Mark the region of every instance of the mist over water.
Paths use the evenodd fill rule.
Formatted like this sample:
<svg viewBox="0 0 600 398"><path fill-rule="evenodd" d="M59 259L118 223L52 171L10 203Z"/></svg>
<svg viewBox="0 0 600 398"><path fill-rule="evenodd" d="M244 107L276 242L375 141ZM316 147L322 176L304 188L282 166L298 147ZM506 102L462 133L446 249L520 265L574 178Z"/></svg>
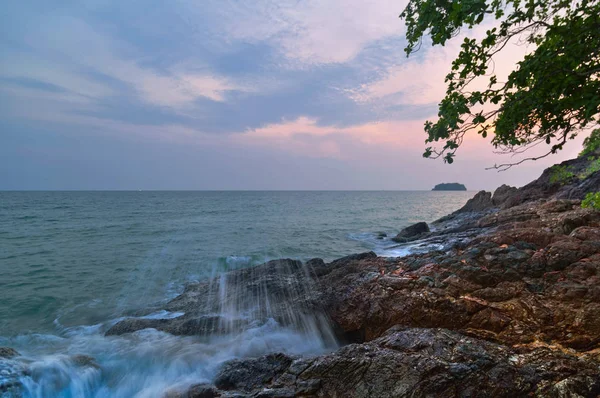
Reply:
<svg viewBox="0 0 600 398"><path fill-rule="evenodd" d="M219 366L228 359L281 352L299 355L316 354L335 348L335 340L328 330L327 320L298 313L294 309L273 305L278 299L293 299L310 291L310 282L275 291L267 281L249 285L247 279L223 272L243 269L277 258L309 259L317 256L329 260L356 252L371 250L383 255L403 255L407 249L394 248L391 241L376 239L380 231L392 236L401 228L416 221L432 221L460 207L474 193L464 192L0 192L0 345L16 348L23 356L0 360L0 386L16 379L27 397L162 397L166 392L182 390L191 384L211 380ZM158 307L181 293L188 282L210 282L210 306L214 306L214 332L205 337L180 337L149 329L122 336L104 336L104 332L125 316L178 317L184 313L158 311ZM0 390L0 398L13 393Z"/></svg>

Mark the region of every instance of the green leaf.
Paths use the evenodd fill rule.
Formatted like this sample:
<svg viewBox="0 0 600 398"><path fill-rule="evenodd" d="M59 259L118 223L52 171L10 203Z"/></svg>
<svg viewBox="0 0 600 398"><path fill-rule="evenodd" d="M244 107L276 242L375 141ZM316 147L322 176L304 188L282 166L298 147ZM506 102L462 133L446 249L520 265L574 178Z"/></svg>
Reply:
<svg viewBox="0 0 600 398"><path fill-rule="evenodd" d="M462 28L478 25L489 15L497 19L498 26L488 30L483 38L473 37L468 30L460 45L460 51L445 78L447 85L446 95L440 102L437 122L426 125L427 142L441 142L441 150L431 149L431 153L441 154L444 161L450 163L456 149L471 124L490 123L489 133L493 133L492 146L510 151L540 141L550 146L549 151L556 152L563 148L565 142L590 124L597 125L600 118L600 83L598 66L600 58L600 20L600 1L596 0L525 0L410 0L401 15L407 26L407 54L411 53L428 35L433 46L442 45L456 37ZM512 44L518 37L513 37L515 30L523 30L522 39L533 44L529 53L519 62L501 83L494 74L494 59L511 50ZM469 86L475 84L479 88L478 77L482 79L489 74L486 91L475 91ZM482 105L493 117L488 119L480 111ZM483 129L480 134L485 137L489 131Z"/></svg>

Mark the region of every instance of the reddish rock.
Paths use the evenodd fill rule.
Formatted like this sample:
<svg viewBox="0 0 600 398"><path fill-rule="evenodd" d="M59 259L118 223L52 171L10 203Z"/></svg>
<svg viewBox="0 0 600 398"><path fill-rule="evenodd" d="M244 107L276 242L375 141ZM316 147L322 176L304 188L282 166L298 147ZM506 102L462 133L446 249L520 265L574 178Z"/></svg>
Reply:
<svg viewBox="0 0 600 398"><path fill-rule="evenodd" d="M217 377L217 386L221 385L222 396L287 397L342 397L355 398L412 397L525 397L529 396L548 397L596 397L600 392L600 378L597 365L568 354L542 346L511 348L443 329L392 328L377 339L365 344L351 344L336 352L313 358L296 359L279 355L270 355L256 359L238 360L226 364ZM222 386L220 380L233 380Z"/></svg>

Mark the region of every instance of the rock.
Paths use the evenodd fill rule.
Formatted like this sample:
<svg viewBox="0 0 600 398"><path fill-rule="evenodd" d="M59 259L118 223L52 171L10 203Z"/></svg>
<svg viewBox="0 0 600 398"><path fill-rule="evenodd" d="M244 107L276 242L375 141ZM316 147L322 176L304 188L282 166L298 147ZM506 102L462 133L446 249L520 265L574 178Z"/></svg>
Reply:
<svg viewBox="0 0 600 398"><path fill-rule="evenodd" d="M0 347L0 358L12 358L20 355L17 351L12 348L8 347Z"/></svg>
<svg viewBox="0 0 600 398"><path fill-rule="evenodd" d="M306 262L306 266L310 268L318 268L326 266L325 262L320 258L314 258L312 259L311 259Z"/></svg>
<svg viewBox="0 0 600 398"><path fill-rule="evenodd" d="M396 235L392 240L399 243L402 243L417 239L421 237L426 233L430 232L429 226L424 222L418 222L407 227L401 230L399 234Z"/></svg>
<svg viewBox="0 0 600 398"><path fill-rule="evenodd" d="M105 334L106 336L117 335L134 332L139 330L151 328L177 335L208 335L227 332L229 328L241 328L249 324L248 322L241 319L231 321L225 318L218 316L208 316L196 314L169 319L158 319L128 318L121 321L110 328Z"/></svg>
<svg viewBox="0 0 600 398"><path fill-rule="evenodd" d="M347 256L334 260L331 264L331 265L336 266L345 265L352 262L372 259L377 258L377 254L372 251L368 252L367 252L355 254Z"/></svg>
<svg viewBox="0 0 600 398"><path fill-rule="evenodd" d="M463 332L509 345L526 344L539 339L584 351L600 347L600 326L593 322L582 322L581 314L594 311L593 297L600 295L600 265L594 256L600 256L600 221L598 212L588 212L575 206L572 201L552 201L523 205L500 211L480 219L485 234L447 252L428 252L385 262L369 261L333 270L319 280L320 294L316 299L329 309L329 315L343 331L358 341L378 338L387 329L397 324L408 327L439 327ZM577 341L568 336L579 336ZM565 220L571 220L566 228Z"/></svg>
<svg viewBox="0 0 600 398"><path fill-rule="evenodd" d="M580 205L580 201L566 200L552 200L541 204L537 212L539 214L558 213L562 213L574 209L574 207Z"/></svg>
<svg viewBox="0 0 600 398"><path fill-rule="evenodd" d="M163 396L163 398L214 398L223 397L222 392L219 391L214 385L206 383L201 383L193 385L186 391L167 391Z"/></svg>
<svg viewBox="0 0 600 398"><path fill-rule="evenodd" d="M221 395L215 386L208 384L199 384L191 387L187 393L187 398L216 398L221 396Z"/></svg>
<svg viewBox="0 0 600 398"><path fill-rule="evenodd" d="M100 367L94 358L86 355L79 354L71 357L71 361L76 365L80 367L88 367L96 369L100 369Z"/></svg>
<svg viewBox="0 0 600 398"><path fill-rule="evenodd" d="M383 238L387 237L387 234L383 232L379 232L379 234L378 232L376 238L380 240L385 239Z"/></svg>
<svg viewBox="0 0 600 398"><path fill-rule="evenodd" d="M516 187L512 187L504 184L497 188L494 192L492 198L492 202L493 206L498 207L502 206L507 200L518 192L518 190Z"/></svg>
<svg viewBox="0 0 600 398"><path fill-rule="evenodd" d="M248 392L266 385L273 380L282 375L285 370L289 368L294 359L283 354L271 354L257 359L235 360L226 363L216 377L214 383L218 389L226 391L235 390L243 392Z"/></svg>
<svg viewBox="0 0 600 398"><path fill-rule="evenodd" d="M481 190L474 197L467 201L467 203L460 209L456 211L456 213L471 212L478 212L486 210L495 206L492 200L492 194L489 192Z"/></svg>
<svg viewBox="0 0 600 398"><path fill-rule="evenodd" d="M598 228L585 226L581 226L573 230L570 234L570 236L580 240L600 241L600 229Z"/></svg>
<svg viewBox="0 0 600 398"><path fill-rule="evenodd" d="M540 177L509 195L501 206L504 208L508 208L541 199L575 199L582 200L588 192L597 192L600 185L600 172L596 172L583 179L578 178L574 178L564 183L551 182L556 167L560 167L570 170L576 177L585 173L592 162L587 155L578 158L566 161L545 170Z"/></svg>
<svg viewBox="0 0 600 398"><path fill-rule="evenodd" d="M594 397L600 392L600 377L598 373L598 365L561 352L542 347L518 350L444 329L392 328L381 337L369 343L348 345L333 353L294 361L282 354L273 362L274 356L233 361L225 365L219 377L230 380L248 376L251 382L226 383L226 393L244 393L252 396L287 397L300 396L366 398L371 397L457 397L480 396L503 397L532 396L571 396ZM265 364L257 368L257 363Z"/></svg>
<svg viewBox="0 0 600 398"><path fill-rule="evenodd" d="M171 312L184 312L182 316L166 319L129 318L118 322L105 333L108 336L134 332L143 329L151 328L177 335L210 335L240 332L250 327L252 322L266 322L273 319L282 325L293 327L300 330L322 333L324 338L331 339L328 335L327 317L321 305L313 300L315 284L314 279L324 275L331 271L331 267L344 265L352 261L377 257L375 253L370 252L347 257L327 266L321 259L312 259L306 264L290 259L274 260L258 266L233 271L211 280L188 285L182 294L169 302L164 309ZM220 316L223 301L230 306L228 316ZM323 326L323 330L314 331L315 325Z"/></svg>
<svg viewBox="0 0 600 398"><path fill-rule="evenodd" d="M23 364L15 358L21 355L15 350L9 347L0 347L0 397L21 397L23 393L22 388L22 378L30 374L29 369Z"/></svg>
<svg viewBox="0 0 600 398"><path fill-rule="evenodd" d="M583 181L579 181L574 185L563 188L564 189L555 196L560 197L565 197L571 199L583 199L588 193L597 192L600 186L600 172L596 172L584 180Z"/></svg>

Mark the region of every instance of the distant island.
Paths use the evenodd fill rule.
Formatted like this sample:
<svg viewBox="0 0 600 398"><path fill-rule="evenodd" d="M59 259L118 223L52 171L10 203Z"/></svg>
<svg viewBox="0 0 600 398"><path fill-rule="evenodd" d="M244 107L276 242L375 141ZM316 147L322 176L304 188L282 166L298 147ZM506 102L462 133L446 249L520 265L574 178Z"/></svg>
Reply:
<svg viewBox="0 0 600 398"><path fill-rule="evenodd" d="M463 184L455 183L442 183L437 185L431 190L434 191L466 191L467 189Z"/></svg>

